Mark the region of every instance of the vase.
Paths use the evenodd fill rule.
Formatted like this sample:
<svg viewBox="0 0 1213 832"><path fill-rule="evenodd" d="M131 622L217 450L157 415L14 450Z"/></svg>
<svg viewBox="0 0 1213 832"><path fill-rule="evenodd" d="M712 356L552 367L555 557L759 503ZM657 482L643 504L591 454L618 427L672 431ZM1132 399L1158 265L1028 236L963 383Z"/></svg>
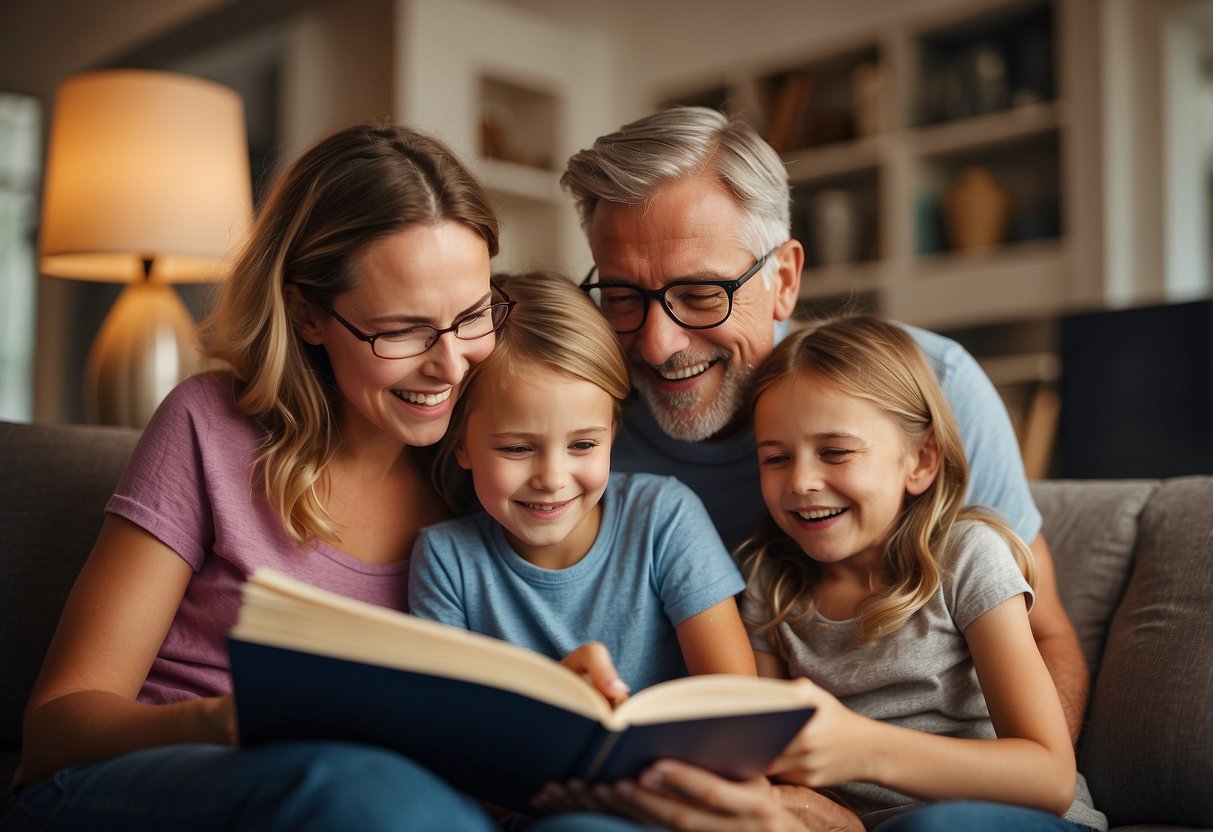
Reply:
<svg viewBox="0 0 1213 832"><path fill-rule="evenodd" d="M813 242L817 261L820 265L825 266L854 262L859 257L860 223L858 201L853 191L831 188L814 194L810 203Z"/></svg>
<svg viewBox="0 0 1213 832"><path fill-rule="evenodd" d="M950 243L953 249L965 251L981 250L997 246L1005 241L1011 202L1006 191L995 179L989 169L981 166L972 166L963 170L945 200L946 225Z"/></svg>

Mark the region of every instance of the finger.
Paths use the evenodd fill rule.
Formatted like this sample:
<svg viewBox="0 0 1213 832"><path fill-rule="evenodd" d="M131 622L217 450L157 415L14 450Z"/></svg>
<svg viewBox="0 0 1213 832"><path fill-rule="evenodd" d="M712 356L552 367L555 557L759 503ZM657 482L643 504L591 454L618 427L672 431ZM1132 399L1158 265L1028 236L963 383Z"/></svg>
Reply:
<svg viewBox="0 0 1213 832"><path fill-rule="evenodd" d="M575 803L581 810L591 812L606 812L609 808L601 802L597 796L593 787L580 780L574 780L569 783L569 790L574 796Z"/></svg>
<svg viewBox="0 0 1213 832"><path fill-rule="evenodd" d="M768 781L763 777L742 781L730 781L700 767L674 760L662 760L643 772L639 784L648 789L686 798L696 803L710 807L716 811L728 814L747 814L767 805L771 791Z"/></svg>
<svg viewBox="0 0 1213 832"><path fill-rule="evenodd" d="M596 800L602 811L647 825L653 825L657 819L630 799L623 797L624 793L635 787L633 781L628 781L629 785L622 785L623 781L618 781L612 784L600 783L592 787L592 791Z"/></svg>
<svg viewBox="0 0 1213 832"><path fill-rule="evenodd" d="M622 780L610 786L612 800L608 804L615 813L647 826L655 826L670 829L701 829L703 824L692 823L690 818L691 810L685 800L662 793L655 792L642 787L636 781Z"/></svg>
<svg viewBox="0 0 1213 832"><path fill-rule="evenodd" d="M809 755L806 750L790 750L781 754L772 761L765 773L769 776L784 775L796 771L806 770L809 765Z"/></svg>
<svg viewBox="0 0 1213 832"><path fill-rule="evenodd" d="M547 782L531 799L531 805L536 809L543 812L581 811L596 811L598 807L587 795L585 785L576 781L563 782Z"/></svg>
<svg viewBox="0 0 1213 832"><path fill-rule="evenodd" d="M578 647L561 662L573 670L588 676L591 682L608 700L612 705L617 706L626 700L629 690L628 686L620 677L606 646L598 642L591 642Z"/></svg>
<svg viewBox="0 0 1213 832"><path fill-rule="evenodd" d="M735 805L729 809L696 803L693 799L672 796L668 793L652 791L642 785L623 782L616 785L616 791L621 800L628 801L633 807L630 817L646 824L676 830L694 830L698 832L746 832L779 828L778 824L772 825L777 811L769 807L761 811L736 813L730 810L741 808Z"/></svg>
<svg viewBox="0 0 1213 832"><path fill-rule="evenodd" d="M804 766L798 766L790 764L778 771L769 771L768 774L771 778L780 783L816 788L828 785L815 775L812 769Z"/></svg>

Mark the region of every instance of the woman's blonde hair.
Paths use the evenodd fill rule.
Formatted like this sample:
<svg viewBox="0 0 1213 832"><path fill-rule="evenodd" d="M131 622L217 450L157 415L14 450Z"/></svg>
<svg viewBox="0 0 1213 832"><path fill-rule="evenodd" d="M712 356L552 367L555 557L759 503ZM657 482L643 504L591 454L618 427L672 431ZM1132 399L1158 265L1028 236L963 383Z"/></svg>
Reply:
<svg viewBox="0 0 1213 832"><path fill-rule="evenodd" d="M459 513L478 506L468 475L455 460L455 447L462 441L469 412L484 399L507 390L513 378L543 367L595 385L612 397L616 421L631 390L627 363L615 334L593 301L570 280L556 273L538 271L515 274L494 275L493 283L516 303L499 332L493 352L470 372L441 445L434 471L436 487L451 508ZM547 402L542 405L558 409L560 402Z"/></svg>
<svg viewBox="0 0 1213 832"><path fill-rule="evenodd" d="M374 241L409 227L452 221L462 223L483 238L491 256L498 252L498 224L484 189L447 146L408 126L371 123L350 127L325 138L303 154L278 181L266 201L213 311L201 328L205 353L229 368L238 410L258 420L267 432L257 461L268 499L281 516L288 535L301 542L314 537L336 542L337 536L318 492L326 466L341 441L332 415L337 392L324 348L306 345L292 327L283 293L284 283L294 283L306 299L326 308L357 281L352 264Z"/></svg>
<svg viewBox="0 0 1213 832"><path fill-rule="evenodd" d="M931 598L940 585L941 572L933 553L942 546L958 518L977 518L989 524L1005 537L1030 584L1036 576L1029 548L1008 525L989 511L964 506L969 471L960 434L941 389L921 350L905 329L873 316L853 316L815 323L781 341L755 375L751 406L773 385L810 374L841 393L869 401L891 417L901 429L907 450L933 438L941 461L931 484L920 495L907 495L887 546L888 587L862 605L859 614L859 642L868 644L898 629ZM757 632L767 637L780 655L787 659L787 648L779 634L778 624L795 625L809 618L815 609L814 592L821 568L766 514L754 535L742 544L738 554L751 587L758 586L757 596L773 613L768 623L751 623Z"/></svg>

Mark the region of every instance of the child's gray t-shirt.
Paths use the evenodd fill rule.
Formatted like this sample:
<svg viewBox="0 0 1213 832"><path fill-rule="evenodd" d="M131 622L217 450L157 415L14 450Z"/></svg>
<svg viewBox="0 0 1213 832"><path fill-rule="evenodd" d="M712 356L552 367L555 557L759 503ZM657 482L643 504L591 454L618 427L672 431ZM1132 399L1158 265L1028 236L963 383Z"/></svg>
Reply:
<svg viewBox="0 0 1213 832"><path fill-rule="evenodd" d="M959 738L996 738L963 632L986 611L1021 593L1030 606L1033 595L1005 539L984 522L970 520L958 522L942 551L935 553L942 572L941 585L925 605L899 629L869 645L857 646L858 620L833 621L816 614L796 627L780 624L778 630L791 652L787 665L791 677L807 677L836 696L849 710L902 727ZM920 801L874 784L849 783L831 790L870 827L915 805ZM1068 820L1098 829L1106 829L1106 819L1093 809L1080 777L1078 797L1066 816ZM769 608L751 593L752 584L743 597L742 607L747 623L768 621L771 616ZM751 636L756 651L773 652L765 636Z"/></svg>

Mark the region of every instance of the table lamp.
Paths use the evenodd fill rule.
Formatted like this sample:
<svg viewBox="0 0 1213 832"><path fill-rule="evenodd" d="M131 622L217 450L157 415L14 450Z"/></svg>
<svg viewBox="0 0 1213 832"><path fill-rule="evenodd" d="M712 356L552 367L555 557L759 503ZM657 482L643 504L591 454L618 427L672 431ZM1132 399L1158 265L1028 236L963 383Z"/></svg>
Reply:
<svg viewBox="0 0 1213 832"><path fill-rule="evenodd" d="M68 78L57 91L46 168L40 235L40 272L56 277L127 284L101 326L89 354L85 382L85 412L91 422L142 427L170 388L202 365L194 339L195 324L171 283L215 281L225 278L225 259L246 232L252 216L252 192L243 103L234 90L207 80L168 72L121 69L83 73Z"/></svg>

